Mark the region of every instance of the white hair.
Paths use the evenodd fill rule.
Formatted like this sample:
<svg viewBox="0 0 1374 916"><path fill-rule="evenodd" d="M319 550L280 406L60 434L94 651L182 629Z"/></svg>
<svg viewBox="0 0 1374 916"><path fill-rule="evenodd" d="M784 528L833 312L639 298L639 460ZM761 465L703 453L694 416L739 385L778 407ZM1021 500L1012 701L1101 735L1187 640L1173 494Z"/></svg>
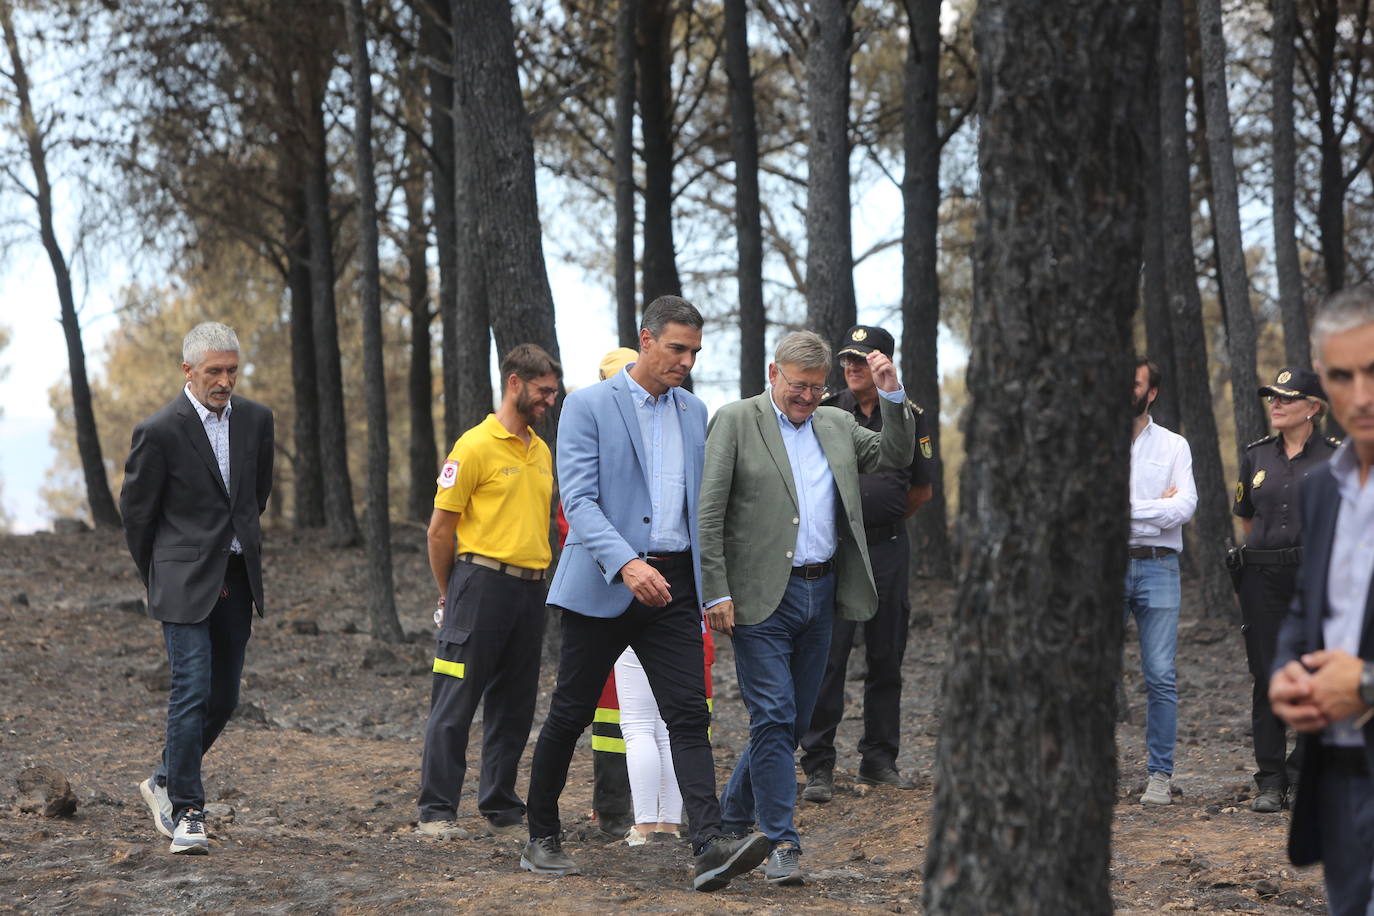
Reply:
<svg viewBox="0 0 1374 916"><path fill-rule="evenodd" d="M805 330L788 333L778 344L774 356L774 362L778 364L794 365L804 369L829 369L831 360L831 350L826 341L814 332Z"/></svg>
<svg viewBox="0 0 1374 916"><path fill-rule="evenodd" d="M1310 341L1314 354L1320 360L1324 341L1329 335L1348 331L1374 322L1374 285L1363 284L1341 290L1331 295L1320 307L1314 319L1310 335Z"/></svg>
<svg viewBox="0 0 1374 916"><path fill-rule="evenodd" d="M238 352L240 348L237 336L232 328L217 322L204 322L194 327L184 338L182 354L184 363L194 367L203 362L208 353L222 351Z"/></svg>

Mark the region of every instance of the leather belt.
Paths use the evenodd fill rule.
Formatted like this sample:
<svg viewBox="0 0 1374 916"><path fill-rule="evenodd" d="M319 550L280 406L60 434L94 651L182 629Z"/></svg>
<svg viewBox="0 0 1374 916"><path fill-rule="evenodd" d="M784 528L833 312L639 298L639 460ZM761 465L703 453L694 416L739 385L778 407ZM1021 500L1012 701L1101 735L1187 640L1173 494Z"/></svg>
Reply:
<svg viewBox="0 0 1374 916"><path fill-rule="evenodd" d="M834 560L828 560L820 563L792 567L790 575L808 580L813 580L821 578L830 573L834 567Z"/></svg>
<svg viewBox="0 0 1374 916"><path fill-rule="evenodd" d="M642 555L643 559L650 564L661 563L669 563L680 562L690 560L691 554L691 550L683 550L685 551L649 553Z"/></svg>
<svg viewBox="0 0 1374 916"><path fill-rule="evenodd" d="M520 579L528 581L538 581L546 578L547 573L546 569L532 569L511 565L486 556L472 553L463 553L456 556L459 561L486 568Z"/></svg>
<svg viewBox="0 0 1374 916"><path fill-rule="evenodd" d="M1161 558L1173 555L1177 552L1173 548L1161 546L1132 546L1128 548L1128 557L1135 559L1156 558Z"/></svg>
<svg viewBox="0 0 1374 916"><path fill-rule="evenodd" d="M1261 549L1246 547L1242 548L1242 554L1245 565L1297 566L1301 564L1303 551L1301 546L1277 549Z"/></svg>
<svg viewBox="0 0 1374 916"><path fill-rule="evenodd" d="M1365 748L1347 746L1323 745L1321 750L1322 770L1348 776L1369 777L1368 763Z"/></svg>
<svg viewBox="0 0 1374 916"><path fill-rule="evenodd" d="M865 529L866 541L869 545L896 538L902 531L903 523L898 522L892 524L880 526L868 527Z"/></svg>

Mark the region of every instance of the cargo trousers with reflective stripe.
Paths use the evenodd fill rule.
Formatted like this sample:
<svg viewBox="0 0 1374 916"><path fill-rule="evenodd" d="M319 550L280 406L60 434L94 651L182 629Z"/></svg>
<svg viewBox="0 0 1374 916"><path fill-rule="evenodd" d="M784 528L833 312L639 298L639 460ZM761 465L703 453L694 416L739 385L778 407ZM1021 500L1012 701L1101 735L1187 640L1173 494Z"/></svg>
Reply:
<svg viewBox="0 0 1374 916"><path fill-rule="evenodd" d="M514 790L519 762L527 742L536 705L545 616L544 582L522 580L491 570L458 561L450 575L443 623L437 635L432 678L430 715L426 728L418 804L420 821L450 820L455 817L466 771L466 753L470 728L479 701L483 703L483 738L477 805L479 812L497 827L522 821L526 807Z"/></svg>

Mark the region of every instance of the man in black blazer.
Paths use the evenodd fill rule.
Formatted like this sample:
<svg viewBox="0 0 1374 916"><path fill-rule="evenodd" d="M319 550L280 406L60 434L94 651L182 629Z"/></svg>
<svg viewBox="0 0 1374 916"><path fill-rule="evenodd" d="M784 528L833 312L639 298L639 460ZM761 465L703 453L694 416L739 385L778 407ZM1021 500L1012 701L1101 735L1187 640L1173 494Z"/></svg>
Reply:
<svg viewBox="0 0 1374 916"><path fill-rule="evenodd" d="M245 647L252 630L252 606L263 612L260 515L266 505L272 484L273 416L268 407L232 394L239 367L239 343L233 329L210 321L194 328L183 341L184 388L171 402L134 428L121 495L121 511L128 546L147 590L149 616L161 622L171 675L165 744L158 768L139 788L160 833L171 838L171 853L206 853L209 846L204 823L201 760L236 708Z"/></svg>
<svg viewBox="0 0 1374 916"><path fill-rule="evenodd" d="M1324 862L1328 908L1333 915L1374 913L1374 786L1370 775L1374 768L1374 592L1370 588L1374 570L1374 487L1369 475L1374 463L1374 286L1359 286L1332 295L1314 320L1312 336L1316 361L1334 416L1349 435L1325 466L1307 477L1300 490L1304 544L1296 594L1280 631L1269 695L1274 713L1300 733L1302 760L1290 827L1289 856L1295 865Z"/></svg>

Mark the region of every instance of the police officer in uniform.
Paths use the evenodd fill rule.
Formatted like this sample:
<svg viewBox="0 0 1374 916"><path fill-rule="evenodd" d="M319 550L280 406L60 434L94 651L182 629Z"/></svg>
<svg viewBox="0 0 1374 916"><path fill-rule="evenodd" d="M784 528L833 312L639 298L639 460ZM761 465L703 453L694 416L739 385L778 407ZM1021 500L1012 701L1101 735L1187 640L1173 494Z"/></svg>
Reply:
<svg viewBox="0 0 1374 916"><path fill-rule="evenodd" d="M1259 389L1259 394L1268 398L1273 434L1250 444L1245 450L1235 491L1234 513L1240 517L1246 534L1238 580L1248 664L1253 677L1252 722L1258 792L1250 807L1256 812L1276 812L1285 806L1287 790L1297 777L1298 761L1291 757L1285 762L1286 740L1284 722L1272 713L1267 693L1278 631L1295 591L1302 550L1301 512L1298 497L1301 480L1328 460L1340 442L1320 436L1315 428L1325 408L1325 394L1316 373L1303 368L1283 368L1272 384Z"/></svg>
<svg viewBox="0 0 1374 916"><path fill-rule="evenodd" d="M900 737L901 666L905 651L910 612L908 596L909 542L904 520L932 497L935 464L932 443L921 408L913 404L918 442L909 468L860 475L861 499L867 542L879 603L877 614L863 625L867 671L864 684L864 730L858 745L861 760L858 777L860 783L910 789L915 785L896 768ZM810 728L801 740L803 768L808 777L803 797L812 802L827 802L832 798L836 732L843 715L847 661L858 624L835 616L828 660ZM891 359L895 349L892 335L880 327L856 326L847 331L838 352L848 388L822 402L851 412L860 426L880 432L883 422L877 403L878 393L865 356L876 349Z"/></svg>

